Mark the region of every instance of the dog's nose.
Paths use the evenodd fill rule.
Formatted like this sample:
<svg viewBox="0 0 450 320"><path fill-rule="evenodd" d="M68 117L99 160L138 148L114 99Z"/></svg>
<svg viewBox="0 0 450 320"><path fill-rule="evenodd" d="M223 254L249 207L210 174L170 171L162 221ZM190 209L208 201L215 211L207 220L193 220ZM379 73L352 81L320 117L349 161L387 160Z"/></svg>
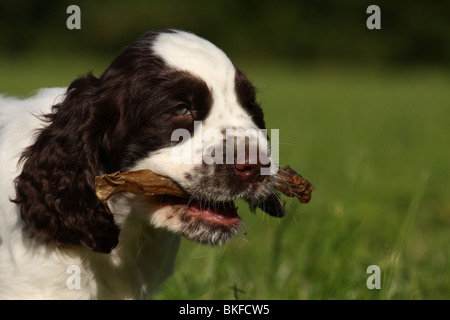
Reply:
<svg viewBox="0 0 450 320"><path fill-rule="evenodd" d="M244 159L240 161L235 160L235 165L236 173L240 180L246 182L251 182L262 181L265 176L261 175L261 168L264 167L260 160L259 156L258 156L255 163L250 163L250 160L248 154L246 154Z"/></svg>

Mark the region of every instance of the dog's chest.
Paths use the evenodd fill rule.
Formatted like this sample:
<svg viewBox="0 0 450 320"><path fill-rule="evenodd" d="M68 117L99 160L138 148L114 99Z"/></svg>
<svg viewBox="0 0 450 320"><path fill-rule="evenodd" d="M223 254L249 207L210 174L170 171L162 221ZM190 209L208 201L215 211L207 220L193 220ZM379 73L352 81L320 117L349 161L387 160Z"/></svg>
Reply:
<svg viewBox="0 0 450 320"><path fill-rule="evenodd" d="M159 289L162 284L173 272L174 264L180 241L180 237L164 230L158 230L143 225L144 231L133 235L125 232L121 236L118 247L109 254L92 253L86 263L87 267L87 273L90 279L90 289L92 298L101 299L142 299L151 298Z"/></svg>

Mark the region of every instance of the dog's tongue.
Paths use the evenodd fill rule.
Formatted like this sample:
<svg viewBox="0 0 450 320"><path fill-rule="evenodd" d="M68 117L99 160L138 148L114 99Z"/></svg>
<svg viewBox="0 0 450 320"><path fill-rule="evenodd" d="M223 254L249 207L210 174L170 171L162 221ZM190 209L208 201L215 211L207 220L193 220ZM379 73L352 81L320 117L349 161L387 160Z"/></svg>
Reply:
<svg viewBox="0 0 450 320"><path fill-rule="evenodd" d="M210 223L224 225L232 225L238 222L240 218L234 205L234 202L218 203L202 203L198 201L191 201L188 205L188 214L192 217L196 217L205 220Z"/></svg>

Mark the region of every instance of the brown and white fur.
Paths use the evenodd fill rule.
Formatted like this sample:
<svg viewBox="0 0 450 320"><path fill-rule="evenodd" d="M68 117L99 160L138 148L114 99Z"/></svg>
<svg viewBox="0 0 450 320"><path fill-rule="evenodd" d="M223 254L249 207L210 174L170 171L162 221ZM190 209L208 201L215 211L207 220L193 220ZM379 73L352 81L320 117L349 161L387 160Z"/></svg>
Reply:
<svg viewBox="0 0 450 320"><path fill-rule="evenodd" d="M196 138L194 122L200 121L204 131L216 129L223 133L228 129L264 129L263 112L257 103L253 86L221 50L208 41L190 33L174 30L148 32L123 51L98 78L90 74L73 81L68 88L41 89L34 97L22 100L0 96L0 299L130 299L151 297L171 273L181 236L208 244L222 244L239 233L241 222L232 202L239 197L255 205L273 193L274 176L260 174L261 161L228 164L178 163L170 160L175 147L182 151L204 152L211 149L217 141L204 142L202 151L192 149L192 144ZM165 196L142 196L126 193L117 195L105 204L95 197L94 177L106 173L131 170L150 169L175 181L192 197L188 200ZM171 139L172 132L180 127L192 134L192 139L180 143Z"/></svg>

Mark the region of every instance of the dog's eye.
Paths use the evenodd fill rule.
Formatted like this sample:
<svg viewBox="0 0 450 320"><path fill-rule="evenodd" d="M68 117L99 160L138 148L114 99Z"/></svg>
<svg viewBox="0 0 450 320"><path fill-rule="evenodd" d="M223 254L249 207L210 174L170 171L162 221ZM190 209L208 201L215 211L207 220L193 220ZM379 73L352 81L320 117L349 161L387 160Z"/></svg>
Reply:
<svg viewBox="0 0 450 320"><path fill-rule="evenodd" d="M191 115L190 106L186 104L181 104L177 106L173 112L174 115L176 116L180 116Z"/></svg>

